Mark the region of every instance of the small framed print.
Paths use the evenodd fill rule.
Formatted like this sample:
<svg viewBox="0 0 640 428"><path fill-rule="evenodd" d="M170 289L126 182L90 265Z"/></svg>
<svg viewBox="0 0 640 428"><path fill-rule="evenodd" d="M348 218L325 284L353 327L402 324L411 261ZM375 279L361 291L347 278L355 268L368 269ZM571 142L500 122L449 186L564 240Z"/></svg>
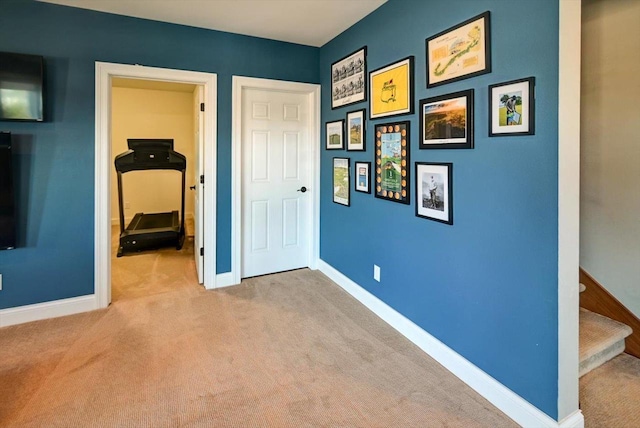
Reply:
<svg viewBox="0 0 640 428"><path fill-rule="evenodd" d="M430 88L491 72L490 12L488 11L426 39L426 52L427 88Z"/></svg>
<svg viewBox="0 0 640 428"><path fill-rule="evenodd" d="M367 47L365 46L341 59L333 63L331 67L331 79L332 109L334 109L366 100L366 79L367 75L366 58Z"/></svg>
<svg viewBox="0 0 640 428"><path fill-rule="evenodd" d="M350 206L350 158L343 158L335 157L333 160L333 202L341 205Z"/></svg>
<svg viewBox="0 0 640 428"><path fill-rule="evenodd" d="M409 148L410 136L409 129L410 121L376 124L375 129L375 197L405 204L410 204L409 185Z"/></svg>
<svg viewBox="0 0 640 428"><path fill-rule="evenodd" d="M362 109L347 113L346 123L347 141L347 151L365 151L366 142L365 135L365 109Z"/></svg>
<svg viewBox="0 0 640 428"><path fill-rule="evenodd" d="M414 57L411 56L373 71L369 75L369 93L370 118L372 119L405 114L413 114L414 110L413 96L414 86Z"/></svg>
<svg viewBox="0 0 640 428"><path fill-rule="evenodd" d="M474 89L468 90L426 99L420 100L420 134L419 149L473 149L474 133Z"/></svg>
<svg viewBox="0 0 640 428"><path fill-rule="evenodd" d="M452 163L438 163L416 162L415 166L416 188L416 216L452 225L453 221L452 174Z"/></svg>
<svg viewBox="0 0 640 428"><path fill-rule="evenodd" d="M336 120L338 121L326 122L326 150L340 150L344 149L344 120Z"/></svg>
<svg viewBox="0 0 640 428"><path fill-rule="evenodd" d="M371 162L364 162L356 161L355 164L355 191L366 193L371 193L370 182L371 173L370 175Z"/></svg>
<svg viewBox="0 0 640 428"><path fill-rule="evenodd" d="M489 137L502 136L534 135L535 131L535 77L530 77L497 84L489 86Z"/></svg>

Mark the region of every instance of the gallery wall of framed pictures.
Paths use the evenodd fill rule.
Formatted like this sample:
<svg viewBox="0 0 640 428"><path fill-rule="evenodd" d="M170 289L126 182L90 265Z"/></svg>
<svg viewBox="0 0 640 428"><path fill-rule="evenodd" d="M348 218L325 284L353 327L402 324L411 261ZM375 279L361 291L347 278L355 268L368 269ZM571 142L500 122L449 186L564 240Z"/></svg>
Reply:
<svg viewBox="0 0 640 428"><path fill-rule="evenodd" d="M326 149L368 153L367 137L371 140L373 151L372 159L355 159L353 175L350 170L350 158L333 157L334 203L350 206L349 186L343 187L343 181L353 179L354 191L373 195L377 198L410 205L410 147L417 142L418 151L414 165L415 216L432 220L449 225L453 225L453 162L429 162L429 150L474 149L476 131L475 114L480 109L487 108L488 126L488 137L515 137L535 134L535 77L517 78L488 86L488 107L475 106L476 88L471 83L467 89L450 92L439 90L444 85L469 79L492 72L491 49L491 11L486 11L425 38L425 63L427 97L415 101L414 56L408 56L386 64L379 65L367 74L367 46L362 47L331 64L331 109L335 110L354 104L368 102L368 107L345 111L343 118L326 122ZM388 121L392 116L413 115L418 104L417 117L401 121ZM417 119L418 131L413 142L410 130L412 119ZM372 122L373 137L367 135L367 119Z"/></svg>

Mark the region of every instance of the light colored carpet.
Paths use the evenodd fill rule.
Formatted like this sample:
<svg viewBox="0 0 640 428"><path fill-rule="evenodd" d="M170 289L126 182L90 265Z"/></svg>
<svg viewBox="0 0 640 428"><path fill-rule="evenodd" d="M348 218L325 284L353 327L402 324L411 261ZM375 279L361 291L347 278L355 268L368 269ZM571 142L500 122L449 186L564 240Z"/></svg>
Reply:
<svg viewBox="0 0 640 428"><path fill-rule="evenodd" d="M585 428L635 428L640 427L640 359L634 357L627 354L621 354L607 363L585 375L580 380L580 401L585 420Z"/></svg>
<svg viewBox="0 0 640 428"><path fill-rule="evenodd" d="M194 287L117 301L105 310L0 329L0 397L0 427L172 426L289 427L341 426L348 427L511 427L517 425L321 274L307 269L245 280L240 286L208 292L191 283Z"/></svg>
<svg viewBox="0 0 640 428"><path fill-rule="evenodd" d="M626 325L582 308L580 308L579 325L579 375L582 376L605 363L623 352L625 346L624 339L633 332L631 328Z"/></svg>

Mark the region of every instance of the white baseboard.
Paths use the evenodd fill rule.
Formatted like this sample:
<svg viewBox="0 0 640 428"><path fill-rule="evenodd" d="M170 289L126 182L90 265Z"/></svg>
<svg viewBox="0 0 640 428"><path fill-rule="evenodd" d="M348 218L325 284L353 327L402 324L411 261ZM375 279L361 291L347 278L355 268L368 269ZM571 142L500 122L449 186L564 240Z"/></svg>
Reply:
<svg viewBox="0 0 640 428"><path fill-rule="evenodd" d="M318 269L399 332L433 358L521 426L526 427L582 428L584 424L583 414L578 410L560 424L556 421L496 380L421 328L321 259L318 264Z"/></svg>
<svg viewBox="0 0 640 428"><path fill-rule="evenodd" d="M88 311L94 310L98 308L96 294L90 295L58 300L50 302L41 303L0 310L0 327L2 327L51 318L75 314Z"/></svg>
<svg viewBox="0 0 640 428"><path fill-rule="evenodd" d="M234 285L238 285L237 284L234 280L234 276L232 272L225 272L227 273L217 274L216 277L216 282L215 287L211 287L214 288L221 288L230 286Z"/></svg>

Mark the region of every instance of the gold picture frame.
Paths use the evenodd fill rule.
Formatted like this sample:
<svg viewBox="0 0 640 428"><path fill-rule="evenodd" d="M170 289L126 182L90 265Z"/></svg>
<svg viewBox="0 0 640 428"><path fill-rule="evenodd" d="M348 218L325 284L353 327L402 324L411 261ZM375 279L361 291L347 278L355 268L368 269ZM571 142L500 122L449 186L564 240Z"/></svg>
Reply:
<svg viewBox="0 0 640 428"><path fill-rule="evenodd" d="M413 101L414 95L414 57L410 56L401 60L373 71L369 75L369 105L370 119L386 117L407 114L413 114L414 110L414 105Z"/></svg>

